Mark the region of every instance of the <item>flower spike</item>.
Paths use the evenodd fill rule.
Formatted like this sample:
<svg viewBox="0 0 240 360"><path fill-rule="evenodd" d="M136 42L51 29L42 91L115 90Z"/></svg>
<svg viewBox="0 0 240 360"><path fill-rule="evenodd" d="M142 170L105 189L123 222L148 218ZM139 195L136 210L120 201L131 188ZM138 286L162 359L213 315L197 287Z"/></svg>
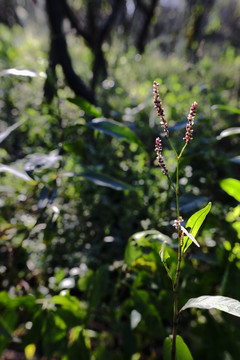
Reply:
<svg viewBox="0 0 240 360"><path fill-rule="evenodd" d="M194 117L195 119L198 103L196 102L194 102L191 107L190 110L189 114L187 120L188 118L188 124L186 126L186 130L185 137L183 139L187 145L188 143L190 144L193 138L193 133Z"/></svg>
<svg viewBox="0 0 240 360"><path fill-rule="evenodd" d="M173 227L175 227L177 229L181 228L181 222L183 222L184 221L182 217L183 216L179 216L179 218L174 220Z"/></svg>
<svg viewBox="0 0 240 360"><path fill-rule="evenodd" d="M166 175L168 176L168 170L164 162L164 160L162 154L162 145L161 140L158 136L158 138L156 138L155 149L155 151L157 155L157 160L159 165L162 169L162 172Z"/></svg>
<svg viewBox="0 0 240 360"><path fill-rule="evenodd" d="M157 112L157 114L160 118L161 127L162 127L164 131L166 136L169 137L168 125L166 120L165 117L164 109L160 100L159 95L158 88L159 84L155 81L153 83L154 105L154 106Z"/></svg>

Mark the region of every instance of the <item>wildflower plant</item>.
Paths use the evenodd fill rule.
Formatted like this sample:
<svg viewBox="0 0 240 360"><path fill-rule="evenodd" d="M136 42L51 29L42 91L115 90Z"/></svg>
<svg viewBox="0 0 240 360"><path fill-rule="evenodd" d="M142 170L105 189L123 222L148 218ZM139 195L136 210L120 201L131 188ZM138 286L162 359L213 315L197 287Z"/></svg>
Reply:
<svg viewBox="0 0 240 360"><path fill-rule="evenodd" d="M176 180L172 180L162 154L163 148L161 137L157 137L155 143L155 148L157 163L160 167L163 173L168 179L171 187L175 193L176 205L176 218L173 222L173 226L177 232L178 250L177 262L174 273L169 269L169 257L168 244L164 242L161 248L160 254L161 260L172 282L173 292L173 323L172 334L165 339L163 348L164 360L192 360L193 358L187 346L181 337L177 333L177 328L180 314L184 310L192 307L204 309L209 309L213 308L224 311L233 315L240 317L240 302L234 299L223 296L210 296L206 295L195 298L189 299L185 305L179 310L178 301L179 287L179 283L181 264L184 255L189 246L193 243L198 247L201 247L195 238L200 228L211 208L211 203L208 203L207 206L193 214L188 220L185 227L182 225L183 219L180 213L179 198L179 177L180 161L187 146L189 146L193 139L194 127L194 120L196 116L198 104L194 101L190 108L187 120L185 135L183 138L183 146L178 154L170 138L169 129L164 110L159 94L158 88L159 84L154 80L153 85L154 106L160 119L160 123L164 133L171 147L176 159Z"/></svg>

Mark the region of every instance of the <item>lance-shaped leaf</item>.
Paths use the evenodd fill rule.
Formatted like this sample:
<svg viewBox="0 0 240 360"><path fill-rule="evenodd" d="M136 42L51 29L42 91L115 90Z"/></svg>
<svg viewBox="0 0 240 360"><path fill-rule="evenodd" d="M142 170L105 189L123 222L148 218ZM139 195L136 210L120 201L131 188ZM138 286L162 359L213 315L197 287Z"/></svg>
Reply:
<svg viewBox="0 0 240 360"><path fill-rule="evenodd" d="M216 104L211 107L212 109L213 110L218 109L223 110L234 113L235 114L240 114L240 109L238 108L233 107L226 105Z"/></svg>
<svg viewBox="0 0 240 360"><path fill-rule="evenodd" d="M81 97L77 97L73 98L67 98L68 101L76 105L81 109L88 115L91 115L95 117L101 117L102 115L100 111L93 105L85 99Z"/></svg>
<svg viewBox="0 0 240 360"><path fill-rule="evenodd" d="M193 360L193 358L190 351L181 336L177 335L176 338L176 354L175 359L178 360ZM164 340L163 353L163 360L171 360L172 358L171 354L172 348L172 340L170 336Z"/></svg>
<svg viewBox="0 0 240 360"><path fill-rule="evenodd" d="M211 208L211 202L209 202L207 206L193 214L189 219L186 225L186 228L190 228L191 235L195 238L202 224L205 219ZM184 236L183 243L183 252L185 252L192 242L192 239L188 236Z"/></svg>
<svg viewBox="0 0 240 360"><path fill-rule="evenodd" d="M133 142L139 144L137 145L143 146L142 142L140 140L133 131L123 124L113 120L109 120L105 118L102 118L98 119L94 119L89 123L87 125L94 129L114 137L118 139L122 138L129 142Z"/></svg>
<svg viewBox="0 0 240 360"><path fill-rule="evenodd" d="M240 134L240 127L235 127L233 128L229 128L222 131L219 135L218 137L217 135L217 140L221 140L223 138L234 135L239 134Z"/></svg>
<svg viewBox="0 0 240 360"><path fill-rule="evenodd" d="M206 296L201 296L197 298L193 298L189 299L185 305L181 308L180 312L188 308L191 308L210 309L214 308L228 313L235 316L240 317L240 303L239 301L229 297L221 296L210 296L204 295Z"/></svg>
<svg viewBox="0 0 240 360"><path fill-rule="evenodd" d="M0 143L11 134L12 130L13 131L20 126L23 122L24 121L19 121L21 122L18 122L7 128L6 130L1 133L0 134Z"/></svg>
<svg viewBox="0 0 240 360"><path fill-rule="evenodd" d="M102 186L109 187L116 190L123 190L130 189L130 186L127 184L110 176L97 173L93 172L83 172L85 173L81 173L80 175L96 184L97 185Z"/></svg>
<svg viewBox="0 0 240 360"><path fill-rule="evenodd" d="M66 173L62 173L62 176L75 177L83 177L87 179L95 184L99 186L107 187L120 191L128 189L131 189L131 186L126 183L119 180L113 177L108 175L104 175L94 171L85 171L87 172L77 173L79 174L70 172Z"/></svg>
<svg viewBox="0 0 240 360"><path fill-rule="evenodd" d="M161 249L159 253L161 260L167 272L167 273L171 280L173 279L173 277L171 273L168 265L167 260L170 259L170 256L166 246L166 241L164 241L162 245Z"/></svg>
<svg viewBox="0 0 240 360"><path fill-rule="evenodd" d="M159 254L162 262L165 263L166 263L167 259L171 257L170 256L166 248L166 241L163 242L163 243Z"/></svg>
<svg viewBox="0 0 240 360"><path fill-rule="evenodd" d="M236 179L232 178L228 178L226 179L222 179L224 180L220 181L220 185L224 191L228 193L228 195L229 195L235 198L236 200L240 202L240 181Z"/></svg>
<svg viewBox="0 0 240 360"><path fill-rule="evenodd" d="M153 229L151 230L146 230L138 232L134 234L130 237L130 239L136 241L139 246L149 246L150 243L156 241L160 243L164 243L170 245L168 246L174 247L172 240L170 237L158 231L158 230Z"/></svg>
<svg viewBox="0 0 240 360"><path fill-rule="evenodd" d="M10 173L22 179L23 180L31 183L34 184L35 182L32 178L25 173L19 170L6 165L1 165L0 163L0 172L5 172Z"/></svg>

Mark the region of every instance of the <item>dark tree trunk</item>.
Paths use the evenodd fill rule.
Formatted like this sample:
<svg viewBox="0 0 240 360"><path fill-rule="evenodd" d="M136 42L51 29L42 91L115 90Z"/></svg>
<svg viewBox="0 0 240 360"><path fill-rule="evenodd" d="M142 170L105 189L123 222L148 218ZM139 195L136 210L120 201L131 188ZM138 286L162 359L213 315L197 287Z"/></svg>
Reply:
<svg viewBox="0 0 240 360"><path fill-rule="evenodd" d="M136 47L141 55L144 51L146 45L147 39L148 34L151 23L152 18L154 14L156 7L158 4L158 0L151 0L150 4L148 6L141 0L136 0L136 5L140 11L141 11L145 18L142 25L136 41Z"/></svg>
<svg viewBox="0 0 240 360"><path fill-rule="evenodd" d="M112 0L112 8L110 13L105 20L99 19L102 1L90 0L87 2L86 17L86 21L84 25L80 24L79 20L74 11L68 4L66 0L46 0L46 5L49 21L51 42L49 56L49 66L48 70L50 75L45 84L44 91L46 97L49 101L53 98L55 91L53 84L56 77L55 69L57 64L61 65L67 82L71 89L78 95L84 97L90 102L94 102L94 91L96 84L107 76L107 64L104 55L103 48L103 44L106 39L110 37L110 33L121 9L125 4L126 0ZM74 71L68 51L65 35L62 28L64 18L68 18L72 27L78 35L82 36L93 53L94 57L92 68L91 90L86 87L78 75Z"/></svg>
<svg viewBox="0 0 240 360"><path fill-rule="evenodd" d="M100 28L97 27L96 22L97 18L96 13L91 22L91 24L96 32L96 36L92 39L91 46L94 53L93 73L92 84L92 88L94 89L99 79L100 78L104 79L107 75L107 66L106 62L102 48L104 42L110 35L111 30L116 19L119 13L121 8L124 4L126 0L114 0L112 7L112 11ZM91 0L89 3L89 14L91 11Z"/></svg>
<svg viewBox="0 0 240 360"><path fill-rule="evenodd" d="M54 81L56 78L56 74L55 69L57 64L61 65L66 81L70 88L74 91L75 95L83 97L90 102L94 104L94 96L92 91L88 89L79 76L75 72L72 65L71 59L69 55L65 35L63 31L63 21L66 16L66 9L67 7L66 0L46 0L46 8L49 20L50 32L50 41L49 64L48 72L50 73L44 87L44 94L47 100L51 101L55 93Z"/></svg>
<svg viewBox="0 0 240 360"><path fill-rule="evenodd" d="M15 5L13 0L0 0L0 23L2 23L10 27L11 27L16 24L17 24L21 25L15 9Z"/></svg>

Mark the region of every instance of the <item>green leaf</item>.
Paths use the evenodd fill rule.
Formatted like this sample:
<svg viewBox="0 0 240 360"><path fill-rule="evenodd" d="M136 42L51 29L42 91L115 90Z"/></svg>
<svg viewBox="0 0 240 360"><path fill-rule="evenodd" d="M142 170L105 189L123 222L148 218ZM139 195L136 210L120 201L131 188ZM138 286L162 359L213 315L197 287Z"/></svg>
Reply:
<svg viewBox="0 0 240 360"><path fill-rule="evenodd" d="M53 296L52 299L51 299L54 304L59 306L63 309L70 311L75 316L78 318L80 318L84 316L84 310L82 305L80 301L74 296L72 296L67 294L63 296L61 295L59 295Z"/></svg>
<svg viewBox="0 0 240 360"><path fill-rule="evenodd" d="M190 228L191 235L195 238L202 224L205 219L211 208L211 202L209 202L207 206L193 214L189 219L186 225L186 228ZM185 252L192 242L192 239L189 238L189 236L184 236L183 245L183 252Z"/></svg>
<svg viewBox="0 0 240 360"><path fill-rule="evenodd" d="M238 108L233 107L225 105L219 105L221 104L217 105L218 104L212 106L212 110L218 109L227 111L231 112L235 114L240 114L240 109Z"/></svg>
<svg viewBox="0 0 240 360"><path fill-rule="evenodd" d="M232 178L228 178L226 179L222 179L224 180L220 181L220 185L224 191L228 193L228 195L229 195L235 198L236 200L240 202L240 181L236 179Z"/></svg>
<svg viewBox="0 0 240 360"><path fill-rule="evenodd" d="M63 173L62 175L74 177L76 176L83 177L89 180L95 184L99 186L108 187L118 191L122 191L127 189L131 189L131 186L121 181L116 179L113 177L107 175L103 175L97 172L91 171L85 171L87 172L79 173L80 174L72 173Z"/></svg>
<svg viewBox="0 0 240 360"><path fill-rule="evenodd" d="M26 296L22 296L14 298L9 298L9 303L12 303L12 306L15 307L22 307L31 311L33 310L36 304L36 300L33 296L27 295Z"/></svg>
<svg viewBox="0 0 240 360"><path fill-rule="evenodd" d="M161 260L170 279L173 280L175 277L177 265L177 252L170 247L168 243L164 243L161 248L160 252L159 253Z"/></svg>
<svg viewBox="0 0 240 360"><path fill-rule="evenodd" d="M8 292L5 291L1 291L0 294L0 304L4 306L4 307L10 304L11 303L11 299L8 293Z"/></svg>
<svg viewBox="0 0 240 360"><path fill-rule="evenodd" d="M100 111L93 105L85 99L81 97L77 97L73 98L67 98L68 101L76 105L84 111L87 115L91 115L95 117L101 117L102 115Z"/></svg>
<svg viewBox="0 0 240 360"><path fill-rule="evenodd" d="M170 278L173 279L176 271L177 261L177 252L171 248L177 247L177 244L173 243L171 239L166 235L158 231L153 229L153 230L142 231L134 234L130 237L129 242L126 248L125 255L125 261L129 267L138 268L148 268L150 271L155 272L162 262ZM160 262L159 255L161 259Z"/></svg>
<svg viewBox="0 0 240 360"><path fill-rule="evenodd" d="M94 129L116 138L119 139L123 138L124 139L130 143L134 142L135 143L142 147L143 145L139 138L137 137L135 133L126 126L121 123L111 120L109 120L105 118L100 118L102 119L94 119L89 123L87 125Z"/></svg>
<svg viewBox="0 0 240 360"><path fill-rule="evenodd" d="M224 130L217 136L217 140L221 140L223 138L234 135L239 134L240 134L240 127L235 127L233 128L229 128Z"/></svg>
<svg viewBox="0 0 240 360"><path fill-rule="evenodd" d="M131 267L134 261L142 256L142 252L140 248L136 246L131 243L128 243L125 250L124 259L125 263L129 266L127 267Z"/></svg>
<svg viewBox="0 0 240 360"><path fill-rule="evenodd" d="M197 298L192 298L188 300L186 304L181 308L180 312L188 308L191 308L210 309L214 308L228 313L235 316L240 317L240 303L239 301L232 298L227 297L223 296L201 296Z"/></svg>
<svg viewBox="0 0 240 360"><path fill-rule="evenodd" d="M32 183L34 184L35 182L32 178L25 173L19 170L9 166L0 164L0 172L6 172L16 176L27 182Z"/></svg>
<svg viewBox="0 0 240 360"><path fill-rule="evenodd" d="M79 278L77 283L80 290L80 291L85 292L87 291L91 283L94 276L94 271L92 269L88 269L85 274L84 276Z"/></svg>
<svg viewBox="0 0 240 360"><path fill-rule="evenodd" d="M167 250L166 246L166 242L164 242L160 251L160 257L162 262L165 263L170 256Z"/></svg>
<svg viewBox="0 0 240 360"><path fill-rule="evenodd" d="M130 240L134 240L140 246L149 246L152 241L156 241L160 243L165 243L173 247L173 244L171 238L164 234L158 231L158 230L153 229L151 230L146 230L139 232L133 234L130 238Z"/></svg>
<svg viewBox="0 0 240 360"><path fill-rule="evenodd" d="M176 338L176 359L174 360L193 360L193 358L186 344L182 338L181 336L177 335ZM172 340L170 336L164 340L163 353L163 360L170 360L172 359L171 355L172 345Z"/></svg>
<svg viewBox="0 0 240 360"><path fill-rule="evenodd" d="M171 278L169 279L173 279L172 275L169 269L167 262L170 258L170 256L166 246L166 242L165 241L162 245L161 249L159 253L161 260L166 270L168 275Z"/></svg>

